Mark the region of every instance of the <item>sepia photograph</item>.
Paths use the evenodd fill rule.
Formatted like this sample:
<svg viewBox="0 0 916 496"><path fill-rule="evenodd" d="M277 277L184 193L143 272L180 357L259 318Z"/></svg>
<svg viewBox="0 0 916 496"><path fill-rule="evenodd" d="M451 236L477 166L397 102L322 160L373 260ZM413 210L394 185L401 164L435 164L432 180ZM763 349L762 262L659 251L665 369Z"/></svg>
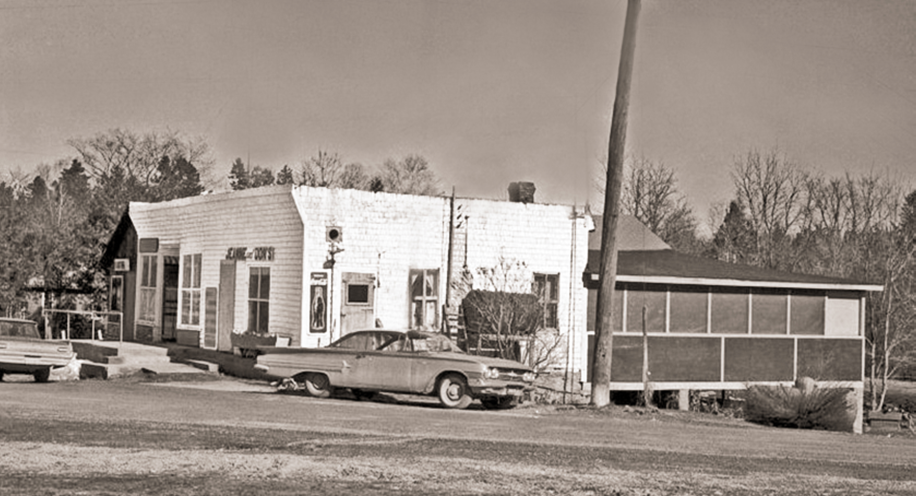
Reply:
<svg viewBox="0 0 916 496"><path fill-rule="evenodd" d="M479 495L560 496L916 494L916 0L0 0L0 494L17 496L118 495Z"/></svg>

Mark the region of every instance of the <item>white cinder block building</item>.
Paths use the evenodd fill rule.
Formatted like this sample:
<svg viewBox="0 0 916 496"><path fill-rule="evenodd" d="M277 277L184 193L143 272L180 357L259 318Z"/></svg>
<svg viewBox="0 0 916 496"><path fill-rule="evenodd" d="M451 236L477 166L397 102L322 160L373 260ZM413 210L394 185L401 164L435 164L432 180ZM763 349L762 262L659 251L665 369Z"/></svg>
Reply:
<svg viewBox="0 0 916 496"><path fill-rule="evenodd" d="M588 260L588 218L574 207L515 202L402 195L343 189L279 186L193 197L161 203L131 203L104 257L111 268L112 303L125 314L125 337L138 341L176 340L210 349L231 351L231 333L249 330L289 338L291 346L324 346L349 331L381 325L390 328L441 327L446 304L455 309L463 296L450 283L466 272L495 267L503 260L524 263L514 278L551 287L544 304L549 305L550 323L566 336L562 365L577 374L586 369L586 326L588 291L581 279Z"/></svg>

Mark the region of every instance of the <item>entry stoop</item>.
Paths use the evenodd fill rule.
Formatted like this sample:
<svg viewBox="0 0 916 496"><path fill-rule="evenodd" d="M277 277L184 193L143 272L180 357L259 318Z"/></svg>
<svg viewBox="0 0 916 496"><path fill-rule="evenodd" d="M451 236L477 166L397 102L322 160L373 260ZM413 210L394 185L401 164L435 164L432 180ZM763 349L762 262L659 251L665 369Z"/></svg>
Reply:
<svg viewBox="0 0 916 496"><path fill-rule="evenodd" d="M162 374L196 374L208 372L198 367L180 363L172 363L168 353L168 348L153 346L130 342L112 342L88 340L72 340L71 342L78 359L83 360L80 373L80 378L100 378L105 379L130 375L141 371L149 373Z"/></svg>

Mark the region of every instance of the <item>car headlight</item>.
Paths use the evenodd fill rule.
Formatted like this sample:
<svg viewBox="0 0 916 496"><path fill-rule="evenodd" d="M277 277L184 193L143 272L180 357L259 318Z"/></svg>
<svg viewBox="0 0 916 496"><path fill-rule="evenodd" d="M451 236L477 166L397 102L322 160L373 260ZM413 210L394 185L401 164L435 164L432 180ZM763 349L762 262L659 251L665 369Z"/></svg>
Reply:
<svg viewBox="0 0 916 496"><path fill-rule="evenodd" d="M484 374L484 377L488 379L498 379L499 377L499 370L495 368L487 368L487 369Z"/></svg>
<svg viewBox="0 0 916 496"><path fill-rule="evenodd" d="M522 377L524 381L529 382L533 382L536 378L536 374L533 372L526 372Z"/></svg>

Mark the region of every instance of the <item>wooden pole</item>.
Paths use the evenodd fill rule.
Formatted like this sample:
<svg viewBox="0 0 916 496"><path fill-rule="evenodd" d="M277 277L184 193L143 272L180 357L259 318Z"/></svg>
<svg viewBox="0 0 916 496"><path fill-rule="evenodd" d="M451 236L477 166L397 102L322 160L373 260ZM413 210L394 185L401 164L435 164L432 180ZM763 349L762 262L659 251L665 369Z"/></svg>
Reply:
<svg viewBox="0 0 916 496"><path fill-rule="evenodd" d="M627 10L609 141L605 202L603 215L600 274L596 320L596 340L593 357L593 373L590 404L599 407L608 405L610 401L610 389L613 342L612 337L614 317L613 310L613 294L615 290L617 265L617 228L619 213L619 201L622 182L630 87L634 59L637 22L640 6L640 0L628 0Z"/></svg>

